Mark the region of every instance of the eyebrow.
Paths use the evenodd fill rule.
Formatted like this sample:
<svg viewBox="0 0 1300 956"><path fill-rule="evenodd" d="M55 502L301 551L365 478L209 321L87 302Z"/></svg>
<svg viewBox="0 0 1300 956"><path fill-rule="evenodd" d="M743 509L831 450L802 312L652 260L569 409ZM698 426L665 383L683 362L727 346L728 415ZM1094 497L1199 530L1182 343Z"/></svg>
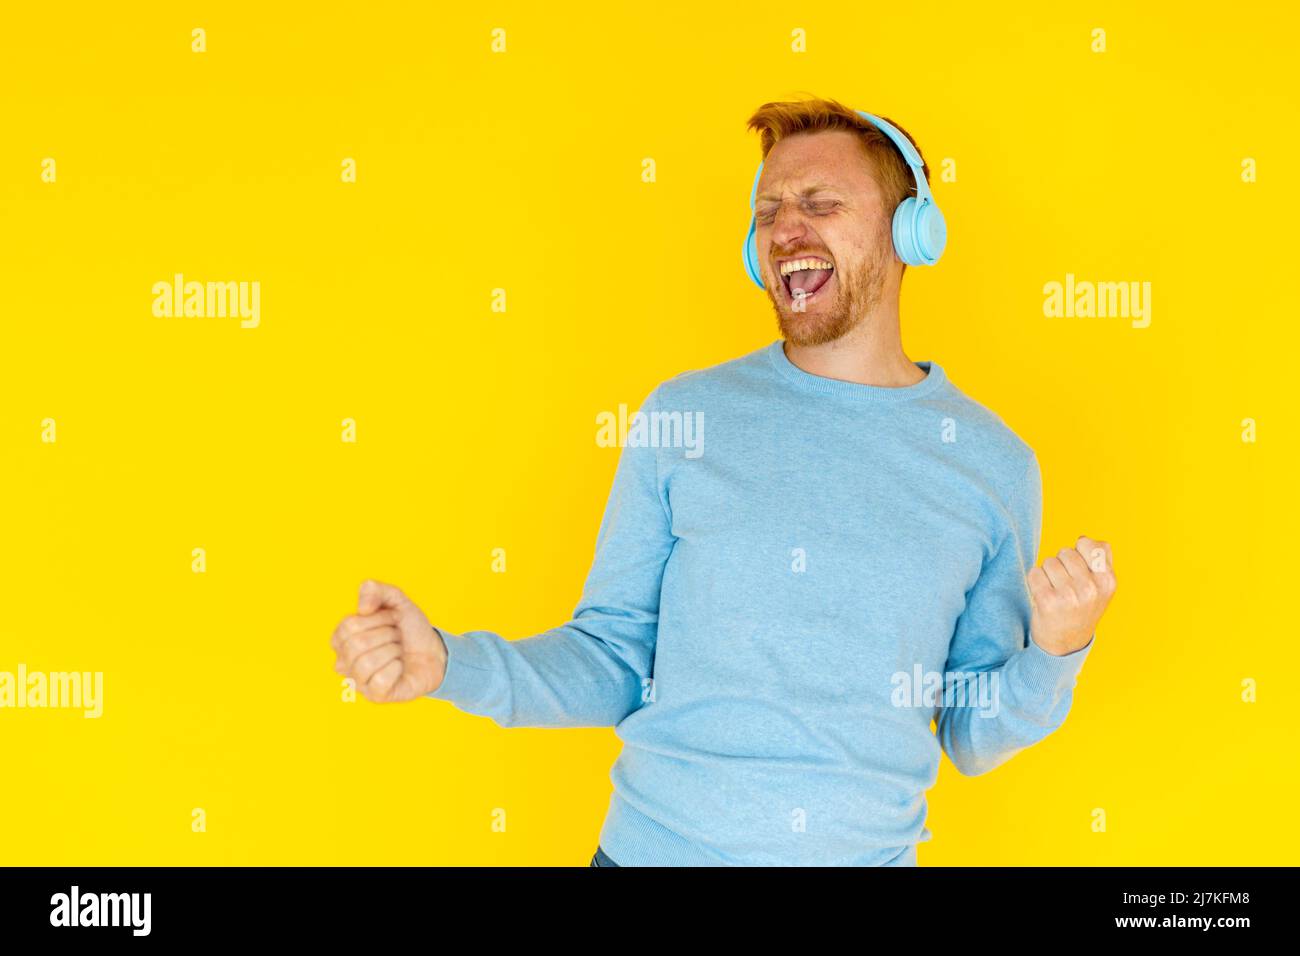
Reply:
<svg viewBox="0 0 1300 956"><path fill-rule="evenodd" d="M805 187L798 195L805 197L821 191L840 191L838 187L829 183L819 182ZM759 193L756 201L776 199L776 196L772 192Z"/></svg>

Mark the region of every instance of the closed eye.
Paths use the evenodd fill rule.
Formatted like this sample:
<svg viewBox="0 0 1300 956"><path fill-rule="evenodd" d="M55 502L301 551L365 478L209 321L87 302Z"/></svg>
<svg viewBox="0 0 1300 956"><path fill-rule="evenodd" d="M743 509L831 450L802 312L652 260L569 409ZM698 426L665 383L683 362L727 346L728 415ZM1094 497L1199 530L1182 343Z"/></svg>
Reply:
<svg viewBox="0 0 1300 956"><path fill-rule="evenodd" d="M834 212L842 203L837 200L829 200L811 201L805 200L802 205L811 213L815 215L824 215ZM755 217L757 224L766 225L771 224L774 220L779 206L761 206Z"/></svg>

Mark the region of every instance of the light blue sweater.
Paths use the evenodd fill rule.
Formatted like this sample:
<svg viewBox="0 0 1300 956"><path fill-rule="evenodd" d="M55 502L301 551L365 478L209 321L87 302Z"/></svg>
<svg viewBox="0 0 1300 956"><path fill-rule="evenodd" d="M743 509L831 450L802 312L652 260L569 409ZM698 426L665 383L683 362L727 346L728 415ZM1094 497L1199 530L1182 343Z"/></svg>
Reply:
<svg viewBox="0 0 1300 956"><path fill-rule="evenodd" d="M925 791L936 781L942 747L962 774L983 774L1052 732L1067 718L1077 674L1093 644L1064 657L1047 654L1029 638L1030 600L1025 575L1036 562L1041 523L1041 473L1034 452L993 413L960 392L935 362L916 363L928 376L905 387L870 386L813 375L789 362L780 340L741 358L673 378L654 389L640 409L653 427L639 430L631 417L582 599L568 624L515 642L488 631L441 632L449 653L445 680L431 695L505 726L614 727L624 747L611 772L614 789L599 844L618 865L915 865L915 844L927 840Z"/></svg>

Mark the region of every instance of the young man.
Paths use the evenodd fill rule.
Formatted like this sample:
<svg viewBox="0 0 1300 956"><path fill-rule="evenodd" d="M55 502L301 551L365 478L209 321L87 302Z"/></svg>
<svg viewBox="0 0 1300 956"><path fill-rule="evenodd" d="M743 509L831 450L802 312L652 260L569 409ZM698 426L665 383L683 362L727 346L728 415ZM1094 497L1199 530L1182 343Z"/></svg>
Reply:
<svg viewBox="0 0 1300 956"><path fill-rule="evenodd" d="M898 146L872 121L832 100L764 104L748 124L761 133L764 164L756 184L753 261L776 312L783 340L713 368L680 374L656 387L641 408L656 439L684 420L707 423L708 444L685 450L668 440L629 441L623 449L581 602L568 624L517 642L483 630L458 635L436 628L397 587L365 581L357 610L333 634L339 669L373 702L438 698L507 726L613 726L625 746L611 772L614 790L593 865L915 865L917 842L927 840L925 791L935 782L942 750L963 774L984 774L1063 724L1096 626L1116 586L1107 543L1084 537L1035 568L1041 523L1041 475L1035 453L994 414L959 391L936 361L911 362L900 345L899 290L905 266L890 227L895 208L919 191Z"/></svg>

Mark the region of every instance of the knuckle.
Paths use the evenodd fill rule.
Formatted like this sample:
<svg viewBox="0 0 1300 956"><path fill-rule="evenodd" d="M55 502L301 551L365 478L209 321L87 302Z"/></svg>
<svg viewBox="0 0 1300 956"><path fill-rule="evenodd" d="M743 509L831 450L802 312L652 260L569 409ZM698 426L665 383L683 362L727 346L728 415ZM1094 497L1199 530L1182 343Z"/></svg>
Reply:
<svg viewBox="0 0 1300 956"><path fill-rule="evenodd" d="M356 667L362 667L369 672L374 672L374 662L382 660L382 652L375 647L372 642L356 656Z"/></svg>
<svg viewBox="0 0 1300 956"><path fill-rule="evenodd" d="M345 666L350 670L354 670L365 650L356 640L348 642L345 649L344 660Z"/></svg>
<svg viewBox="0 0 1300 956"><path fill-rule="evenodd" d="M387 639L383 630L372 630L357 636L355 640L359 649L359 653L363 654L385 643Z"/></svg>
<svg viewBox="0 0 1300 956"><path fill-rule="evenodd" d="M363 675L363 680L370 681L392 658L391 653L387 647L375 647L358 659L358 672Z"/></svg>
<svg viewBox="0 0 1300 956"><path fill-rule="evenodd" d="M384 665L382 661L378 660L370 660L364 667L364 674L361 675L361 681L369 687L373 688L375 684L374 678Z"/></svg>

